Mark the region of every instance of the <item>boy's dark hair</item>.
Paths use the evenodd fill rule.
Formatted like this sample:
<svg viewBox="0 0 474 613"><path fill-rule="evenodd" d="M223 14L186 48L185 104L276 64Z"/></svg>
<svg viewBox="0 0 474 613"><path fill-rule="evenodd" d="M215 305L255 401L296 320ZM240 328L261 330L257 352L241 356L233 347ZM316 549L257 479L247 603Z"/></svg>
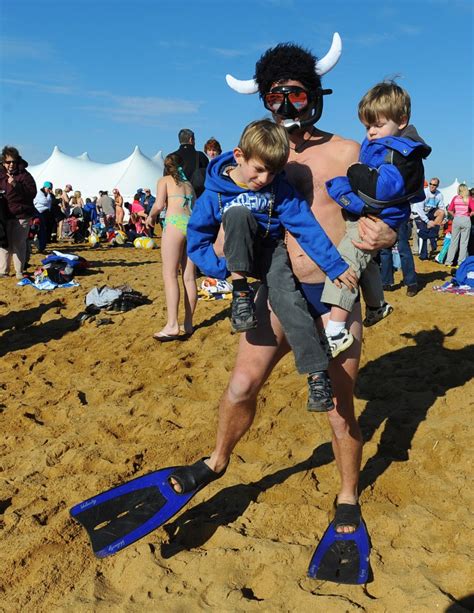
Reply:
<svg viewBox="0 0 474 613"><path fill-rule="evenodd" d="M295 80L300 81L310 94L316 95L317 91L321 86L321 80L316 71L317 58L309 51L293 43L281 43L276 46L266 51L257 62L255 75L254 77L258 85L259 90L259 94L261 98L270 91L272 84L279 82L289 80Z"/></svg>

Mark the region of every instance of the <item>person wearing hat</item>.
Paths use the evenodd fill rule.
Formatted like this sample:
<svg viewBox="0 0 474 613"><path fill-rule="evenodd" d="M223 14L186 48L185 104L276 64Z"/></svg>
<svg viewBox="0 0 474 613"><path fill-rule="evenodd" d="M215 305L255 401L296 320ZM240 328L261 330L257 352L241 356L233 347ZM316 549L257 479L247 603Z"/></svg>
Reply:
<svg viewBox="0 0 474 613"><path fill-rule="evenodd" d="M144 203L146 197L145 190L141 187L136 190L136 195L137 193L139 197L138 200L143 207Z"/></svg>
<svg viewBox="0 0 474 613"><path fill-rule="evenodd" d="M44 253L46 246L50 240L52 224L51 208L54 200L53 193L53 184L49 181L45 181L42 188L38 192L34 200L34 205L38 213L38 217L40 221L38 235L38 248L40 253Z"/></svg>
<svg viewBox="0 0 474 613"><path fill-rule="evenodd" d="M0 246L0 277L9 277L9 270L12 261L18 279L22 278L25 264L30 220L36 213L33 200L37 192L35 180L27 170L28 163L22 159L17 148L6 145L2 150L0 157L0 205L5 218L4 227L6 236Z"/></svg>
<svg viewBox="0 0 474 613"><path fill-rule="evenodd" d="M145 188L144 190L144 194L145 196L142 204L143 204L146 213L149 214L155 202L156 198L152 195L151 190L150 188Z"/></svg>

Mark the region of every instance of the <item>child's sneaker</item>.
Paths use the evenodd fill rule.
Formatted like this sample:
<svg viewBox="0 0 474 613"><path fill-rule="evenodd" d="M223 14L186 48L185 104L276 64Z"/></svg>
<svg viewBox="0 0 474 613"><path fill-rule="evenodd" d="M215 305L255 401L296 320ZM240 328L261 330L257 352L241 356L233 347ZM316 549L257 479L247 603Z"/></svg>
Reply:
<svg viewBox="0 0 474 613"><path fill-rule="evenodd" d="M233 332L244 332L253 329L257 327L257 320L255 314L255 307L253 297L253 293L248 291L242 291L238 292L233 292L231 315L231 324Z"/></svg>
<svg viewBox="0 0 474 613"><path fill-rule="evenodd" d="M384 303L381 307L366 307L366 316L363 322L364 327L369 327L377 323L383 319L389 316L393 311L393 307L388 303Z"/></svg>
<svg viewBox="0 0 474 613"><path fill-rule="evenodd" d="M308 377L308 395L307 410L313 412L328 412L334 408L332 386L328 375L326 371L317 371L319 372L311 373Z"/></svg>
<svg viewBox="0 0 474 613"><path fill-rule="evenodd" d="M326 334L332 358L336 357L351 346L354 340L353 336L347 329L343 328L341 332L336 335L330 335Z"/></svg>

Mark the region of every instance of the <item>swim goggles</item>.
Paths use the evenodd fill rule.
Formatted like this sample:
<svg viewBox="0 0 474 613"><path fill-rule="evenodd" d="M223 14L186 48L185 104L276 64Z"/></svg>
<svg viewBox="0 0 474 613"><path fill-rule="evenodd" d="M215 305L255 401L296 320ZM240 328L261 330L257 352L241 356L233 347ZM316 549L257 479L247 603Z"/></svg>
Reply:
<svg viewBox="0 0 474 613"><path fill-rule="evenodd" d="M299 86L275 86L269 93L265 94L263 101L266 108L273 113L285 117L289 117L293 118L298 116L310 103L310 99L307 91Z"/></svg>

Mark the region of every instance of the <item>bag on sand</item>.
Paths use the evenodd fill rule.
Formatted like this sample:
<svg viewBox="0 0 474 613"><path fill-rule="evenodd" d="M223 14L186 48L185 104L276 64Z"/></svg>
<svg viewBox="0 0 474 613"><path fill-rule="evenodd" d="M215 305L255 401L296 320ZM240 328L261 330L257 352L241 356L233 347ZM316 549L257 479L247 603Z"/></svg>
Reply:
<svg viewBox="0 0 474 613"><path fill-rule="evenodd" d="M114 288L103 286L99 288L94 288L87 293L85 300L86 306L89 311L104 309L123 312L128 311L140 305L147 304L151 302L146 296L126 285Z"/></svg>

